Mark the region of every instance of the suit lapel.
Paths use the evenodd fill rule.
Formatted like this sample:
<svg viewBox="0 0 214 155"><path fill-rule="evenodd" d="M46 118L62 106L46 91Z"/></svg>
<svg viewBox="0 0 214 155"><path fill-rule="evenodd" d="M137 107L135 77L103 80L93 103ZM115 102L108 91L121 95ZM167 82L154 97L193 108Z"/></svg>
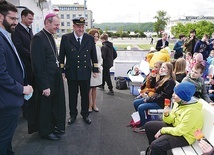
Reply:
<svg viewBox="0 0 214 155"><path fill-rule="evenodd" d="M88 40L88 37L84 34L86 33L84 33L81 43L81 45L79 49L79 51L85 46Z"/></svg>
<svg viewBox="0 0 214 155"><path fill-rule="evenodd" d="M79 46L77 41L76 40L76 39L73 32L71 33L69 38L71 43L78 49Z"/></svg>
<svg viewBox="0 0 214 155"><path fill-rule="evenodd" d="M17 58L20 65L22 69L23 73L23 78L24 76L24 71L23 64L18 54L15 50L15 48L14 50L15 46L13 47L9 41L4 35L4 33L3 35L0 31L0 35L2 35L2 36L6 41L12 50L15 55L16 59ZM11 41L12 43L12 40Z"/></svg>

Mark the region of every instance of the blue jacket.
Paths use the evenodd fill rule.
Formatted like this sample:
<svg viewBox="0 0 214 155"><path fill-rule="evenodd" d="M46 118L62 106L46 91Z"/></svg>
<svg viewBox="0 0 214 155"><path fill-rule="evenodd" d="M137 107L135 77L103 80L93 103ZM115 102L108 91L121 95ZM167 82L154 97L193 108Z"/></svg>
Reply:
<svg viewBox="0 0 214 155"><path fill-rule="evenodd" d="M21 107L24 101L23 92L23 86L24 82L23 77L23 71L14 50L11 46L9 42L2 32L0 32L0 109L5 110L3 109L8 109Z"/></svg>
<svg viewBox="0 0 214 155"><path fill-rule="evenodd" d="M173 50L175 50L177 54L178 53L183 53L183 48L180 47L183 46L184 42L179 40L177 40L174 46Z"/></svg>

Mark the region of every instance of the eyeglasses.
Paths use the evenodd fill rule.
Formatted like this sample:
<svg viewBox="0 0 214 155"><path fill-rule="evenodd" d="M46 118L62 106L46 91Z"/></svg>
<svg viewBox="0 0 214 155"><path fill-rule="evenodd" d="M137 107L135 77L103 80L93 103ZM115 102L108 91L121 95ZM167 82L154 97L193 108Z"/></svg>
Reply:
<svg viewBox="0 0 214 155"><path fill-rule="evenodd" d="M7 18L8 16L11 20L16 21L20 18L12 17L7 15Z"/></svg>

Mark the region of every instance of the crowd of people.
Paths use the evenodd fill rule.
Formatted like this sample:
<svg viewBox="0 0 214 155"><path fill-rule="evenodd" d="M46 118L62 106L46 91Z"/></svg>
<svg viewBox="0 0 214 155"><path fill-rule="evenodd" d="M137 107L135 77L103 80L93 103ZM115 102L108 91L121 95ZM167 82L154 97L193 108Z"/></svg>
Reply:
<svg viewBox="0 0 214 155"><path fill-rule="evenodd" d="M213 59L214 48L212 39L209 40L209 36L205 34L201 40L197 39L195 30L191 30L188 39L184 34L179 35L179 38L175 44L173 49L174 57L171 57L172 53L168 46L169 44L167 40L167 34L163 33L161 39L157 41L156 48L156 52L151 48L145 59L149 64L151 72L146 78L146 82L141 87L140 95L134 100L133 104L135 111L138 111L140 118L140 126L133 128L133 131L139 133L146 133L149 143L150 155L166 155L168 151L172 149L172 148L185 146L193 144L196 139L194 136L194 131L203 127L203 123L201 113L201 109L202 105L196 100L202 97L209 105L214 106L213 94L214 82L213 74L209 68L213 65L214 57ZM151 119L147 112L151 109L164 109L162 121L150 121ZM204 144L207 143L203 141L198 144L202 149L204 153L213 154L214 150L209 148L209 144ZM164 106L164 99L170 99L173 103L172 111ZM208 145L206 148L202 145Z"/></svg>

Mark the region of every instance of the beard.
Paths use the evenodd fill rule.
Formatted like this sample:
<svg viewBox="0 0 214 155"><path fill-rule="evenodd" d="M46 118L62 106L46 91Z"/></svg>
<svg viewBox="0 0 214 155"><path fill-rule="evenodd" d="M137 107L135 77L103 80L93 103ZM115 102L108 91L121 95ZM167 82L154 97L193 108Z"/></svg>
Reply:
<svg viewBox="0 0 214 155"><path fill-rule="evenodd" d="M10 33L14 32L15 30L15 28L16 24L9 24L6 19L4 19L2 24L4 24L2 25L6 28L4 29ZM14 26L14 28L11 27Z"/></svg>

